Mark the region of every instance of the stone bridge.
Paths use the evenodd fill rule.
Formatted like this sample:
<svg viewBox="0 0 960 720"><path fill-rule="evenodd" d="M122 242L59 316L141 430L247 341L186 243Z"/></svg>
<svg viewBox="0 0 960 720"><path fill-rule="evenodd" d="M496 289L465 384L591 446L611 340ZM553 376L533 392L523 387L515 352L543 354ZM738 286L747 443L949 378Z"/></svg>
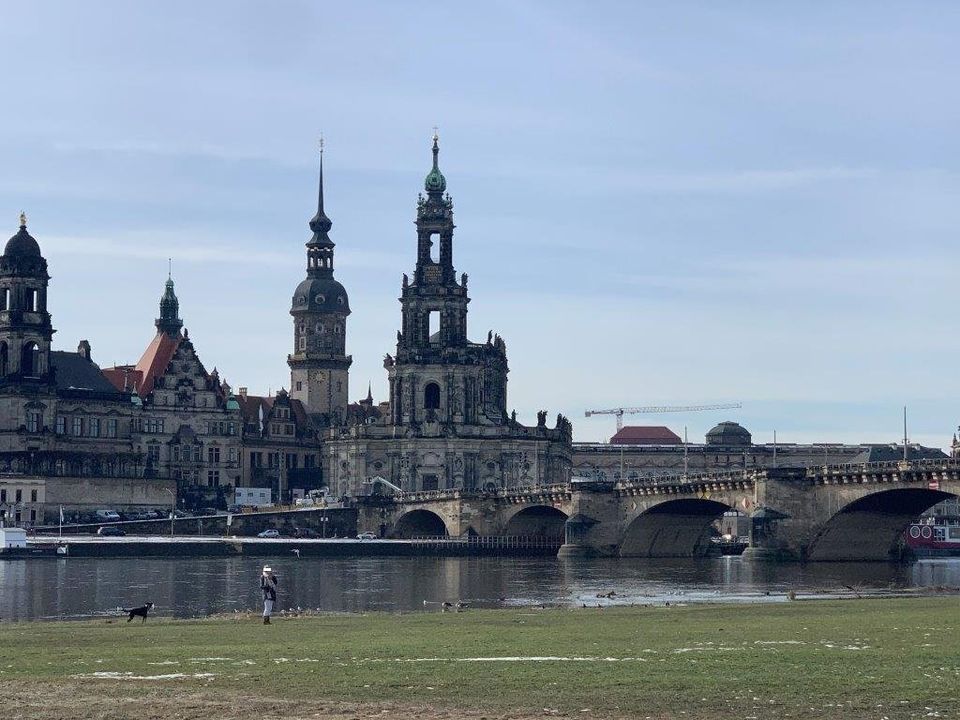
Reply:
<svg viewBox="0 0 960 720"><path fill-rule="evenodd" d="M752 518L750 556L800 560L895 560L904 529L926 509L960 491L960 460L944 459L892 463L851 464L802 468L773 468L672 476L635 482L607 483L573 481L569 484L484 493L451 490L367 498L360 503L360 527L382 535L398 537L425 535L510 535L564 538L562 556L689 557L705 554L709 547L709 526L726 511L736 509Z"/></svg>

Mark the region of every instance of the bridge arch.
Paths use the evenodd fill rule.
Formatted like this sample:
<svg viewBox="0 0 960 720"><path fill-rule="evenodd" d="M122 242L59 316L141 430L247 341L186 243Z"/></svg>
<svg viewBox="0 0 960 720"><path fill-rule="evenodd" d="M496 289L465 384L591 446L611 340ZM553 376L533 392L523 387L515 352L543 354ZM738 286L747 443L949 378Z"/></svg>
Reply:
<svg viewBox="0 0 960 720"><path fill-rule="evenodd" d="M564 537L565 525L568 518L568 514L550 505L533 505L521 509L513 514L504 525L503 534L509 536L521 536L556 539L562 541Z"/></svg>
<svg viewBox="0 0 960 720"><path fill-rule="evenodd" d="M829 518L816 533L807 548L804 558L811 561L880 560L898 560L902 534L919 515L932 506L953 496L950 492L920 488L899 488L870 493L850 502Z"/></svg>
<svg viewBox="0 0 960 720"><path fill-rule="evenodd" d="M731 507L725 503L701 498L671 500L654 505L637 516L627 525L619 553L620 557L694 557L704 555L710 547L708 529L711 523Z"/></svg>
<svg viewBox="0 0 960 720"><path fill-rule="evenodd" d="M446 524L441 516L432 511L424 509L416 509L402 515L395 523L392 536L396 538L410 538L420 536L445 536L449 534Z"/></svg>

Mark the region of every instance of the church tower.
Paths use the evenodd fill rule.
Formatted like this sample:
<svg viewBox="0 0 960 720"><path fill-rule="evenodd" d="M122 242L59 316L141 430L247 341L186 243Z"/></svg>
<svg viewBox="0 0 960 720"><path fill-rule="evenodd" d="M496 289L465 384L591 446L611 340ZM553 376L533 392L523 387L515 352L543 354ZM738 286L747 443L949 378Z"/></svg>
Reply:
<svg viewBox="0 0 960 720"><path fill-rule="evenodd" d="M457 278L453 262L453 203L446 191L447 181L438 166L439 143L436 132L433 137L433 165L424 182L426 197L420 194L417 206L417 257L413 280L404 275L400 301L402 308L402 330L398 333L396 359L389 358L387 363L390 386L392 424L417 427L428 433L445 433L454 425L501 425L507 422L506 404L507 362L504 342L490 333L486 343L470 343L467 332L468 290L466 273Z"/></svg>
<svg viewBox="0 0 960 720"><path fill-rule="evenodd" d="M50 347L53 332L50 315L47 311L47 290L49 279L46 260L42 257L38 242L28 233L26 216L21 212L19 231L8 240L0 260L0 377L3 381L36 384L48 384L52 382L50 359Z"/></svg>
<svg viewBox="0 0 960 720"><path fill-rule="evenodd" d="M353 359L345 353L346 319L350 312L348 295L344 288L333 276L334 245L328 234L333 224L324 212L323 161L323 147L321 142L318 211L308 224L313 234L307 244L307 276L295 290L290 311L294 324L293 353L288 356L291 375L290 397L301 401L309 414L317 417L322 422L333 425L345 422L348 402L349 368Z"/></svg>

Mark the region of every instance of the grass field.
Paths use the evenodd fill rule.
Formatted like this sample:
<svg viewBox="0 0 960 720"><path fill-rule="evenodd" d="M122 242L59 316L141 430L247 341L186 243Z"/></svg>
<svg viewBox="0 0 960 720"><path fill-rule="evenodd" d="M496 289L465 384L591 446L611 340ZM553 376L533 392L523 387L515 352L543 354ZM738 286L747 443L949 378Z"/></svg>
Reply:
<svg viewBox="0 0 960 720"><path fill-rule="evenodd" d="M0 625L0 705L8 718L352 718L369 717L472 718L565 716L569 717L710 718L891 718L960 717L960 598L929 598L801 602L761 605L559 610L499 610L452 613L341 615L277 619L268 627L249 617L183 621L48 623Z"/></svg>

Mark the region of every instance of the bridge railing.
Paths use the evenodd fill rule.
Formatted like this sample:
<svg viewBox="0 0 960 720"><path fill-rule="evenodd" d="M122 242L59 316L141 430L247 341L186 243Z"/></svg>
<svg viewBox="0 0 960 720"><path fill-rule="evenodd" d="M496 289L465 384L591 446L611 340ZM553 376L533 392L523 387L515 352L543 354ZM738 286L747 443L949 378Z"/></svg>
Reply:
<svg viewBox="0 0 960 720"><path fill-rule="evenodd" d="M546 549L557 548L564 543L563 537L524 536L474 536L462 537L434 536L416 536L409 539L412 543L420 545L432 545L473 547L483 549Z"/></svg>

